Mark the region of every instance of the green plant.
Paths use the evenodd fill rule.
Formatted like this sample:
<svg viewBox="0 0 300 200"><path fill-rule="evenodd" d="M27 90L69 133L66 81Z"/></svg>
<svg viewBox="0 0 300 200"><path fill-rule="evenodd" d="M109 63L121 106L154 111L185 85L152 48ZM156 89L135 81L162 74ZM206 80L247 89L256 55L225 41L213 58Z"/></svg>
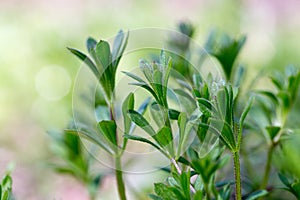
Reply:
<svg viewBox="0 0 300 200"><path fill-rule="evenodd" d="M75 126L72 122L66 130L62 132L53 132L55 131L48 132L53 140L52 151L59 157L60 157L63 163L55 163L51 164L52 168L58 173L71 175L87 187L89 194L91 200L96 199L97 191L102 180L106 174L102 173L95 174L91 172L91 168L93 159L85 150L81 141L78 135L74 130L76 130Z"/></svg>
<svg viewBox="0 0 300 200"><path fill-rule="evenodd" d="M11 200L13 199L12 190L12 179L9 173L5 173L7 174L2 178L0 186L0 200Z"/></svg>
<svg viewBox="0 0 300 200"><path fill-rule="evenodd" d="M154 193L148 196L155 200L188 199L248 199L269 198L275 189L269 187L268 182L272 165L272 157L277 146L284 147L276 150L282 153L289 152L282 141L294 130L285 124L297 101L300 78L300 72L295 68L287 68L286 77L279 74L270 78L276 89L276 91L248 88L243 85L246 71L246 66L240 64L238 58L247 37L232 38L226 34L219 34L215 31L210 33L204 47L197 50L200 55L199 66L192 66L189 60L195 49L190 48L196 28L189 23L180 23L178 30L182 33L181 37L170 37L168 41L168 49L162 50L157 59L149 61L145 59L140 60L139 67L143 77L131 72L122 72L135 81L131 84L148 92L149 96L137 110L135 104L136 94L130 92L124 100L120 109L117 109L115 89L117 68L126 46L128 37L121 30L116 36L112 50L108 42L102 40L98 42L91 38L87 39L87 47L90 57L75 49L68 49L84 62L90 69L95 76L101 88L97 89L94 106L96 114L103 116L95 123L96 129L80 123L73 125L64 131L60 136L54 135L56 142L64 150L57 154L68 163L65 167L55 167L59 171L71 174L90 188L91 199L95 198L97 188L101 182L101 178L106 173L93 174L89 173L90 163L88 154L83 151L79 136L99 146L114 159L116 180L120 199L126 199L125 184L123 179L121 158L130 140L145 143L157 150L168 159L168 165L162 168L167 174L167 178L162 182L154 183ZM249 173L250 183L246 183L243 171L254 168L247 148L252 148L252 144L247 138L260 133L266 138L268 155L262 180L258 180ZM284 174L298 175L282 166L280 177L286 189L299 198L299 178L288 179ZM200 72L205 59L211 56L216 59L223 72L221 77L210 72L205 78ZM124 127L122 134L117 127L117 121L122 117ZM149 136L142 136L133 129L137 126ZM121 110L121 114L117 114L115 110ZM230 170L232 176L225 172ZM230 156L233 160L229 165Z"/></svg>

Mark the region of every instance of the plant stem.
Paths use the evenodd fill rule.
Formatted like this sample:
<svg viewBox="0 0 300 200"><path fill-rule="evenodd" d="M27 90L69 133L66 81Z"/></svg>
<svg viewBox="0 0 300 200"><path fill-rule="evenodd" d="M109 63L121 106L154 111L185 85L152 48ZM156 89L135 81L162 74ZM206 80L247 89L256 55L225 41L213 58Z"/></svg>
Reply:
<svg viewBox="0 0 300 200"><path fill-rule="evenodd" d="M118 135L117 131L116 131L117 147L117 151L115 157L115 173L117 184L118 192L120 200L126 200L126 195L124 182L123 177L122 167L121 162L121 155L119 154L118 147ZM114 105L112 101L109 108L111 121L112 120L115 121L114 116Z"/></svg>
<svg viewBox="0 0 300 200"><path fill-rule="evenodd" d="M240 200L242 199L241 186L241 178L240 167L240 163L239 152L234 152L233 155L234 164L235 180L235 198L236 200Z"/></svg>
<svg viewBox="0 0 300 200"><path fill-rule="evenodd" d="M171 160L171 162L174 166L178 174L182 174L182 171L177 163L174 158L169 159ZM193 186L192 185L191 183L190 185L190 189L192 193L196 193L196 192Z"/></svg>
<svg viewBox="0 0 300 200"><path fill-rule="evenodd" d="M206 200L211 200L211 198L209 190L209 183L204 182L204 187L206 194Z"/></svg>
<svg viewBox="0 0 300 200"><path fill-rule="evenodd" d="M265 189L267 186L270 172L271 168L272 156L274 149L275 145L272 143L269 148L268 150L267 161L265 168L264 177L262 182L261 189Z"/></svg>
<svg viewBox="0 0 300 200"><path fill-rule="evenodd" d="M126 196L125 187L123 179L123 175L121 165L121 158L120 156L116 156L115 159L115 173L116 177L117 185L119 196L121 200L126 200Z"/></svg>

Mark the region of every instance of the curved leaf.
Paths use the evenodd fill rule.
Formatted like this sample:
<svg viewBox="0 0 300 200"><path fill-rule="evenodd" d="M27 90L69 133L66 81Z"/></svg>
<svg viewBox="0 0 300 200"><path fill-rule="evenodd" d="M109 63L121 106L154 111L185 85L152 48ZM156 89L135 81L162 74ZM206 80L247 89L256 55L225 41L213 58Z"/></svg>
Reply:
<svg viewBox="0 0 300 200"><path fill-rule="evenodd" d="M135 135L130 135L126 134L122 136L125 137L125 138L138 141L150 144L152 146L158 150L164 155L169 158L168 154L161 149L158 145L145 138Z"/></svg>
<svg viewBox="0 0 300 200"><path fill-rule="evenodd" d="M83 53L76 49L67 47L67 49L81 60L88 66L96 77L98 79L100 76L99 72L96 66L90 58Z"/></svg>
<svg viewBox="0 0 300 200"><path fill-rule="evenodd" d="M130 117L133 122L144 130L149 134L151 135L149 136L153 136L155 133L154 129L151 126L145 118L139 113L133 110L128 110L128 113Z"/></svg>

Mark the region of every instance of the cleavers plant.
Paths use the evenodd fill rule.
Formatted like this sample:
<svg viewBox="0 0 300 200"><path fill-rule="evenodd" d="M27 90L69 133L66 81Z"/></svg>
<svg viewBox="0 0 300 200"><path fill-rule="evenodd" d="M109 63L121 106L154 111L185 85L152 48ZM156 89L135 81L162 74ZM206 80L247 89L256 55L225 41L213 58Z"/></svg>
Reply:
<svg viewBox="0 0 300 200"><path fill-rule="evenodd" d="M167 50L162 50L158 59L150 62L145 59L140 60L139 65L143 78L131 72L122 72L135 81L130 84L148 91L149 96L139 108L135 109L135 93L129 93L122 103L122 114L124 129L121 134L117 127L116 100L115 88L117 68L127 45L128 35L121 31L117 34L111 49L109 43L103 40L97 41L89 37L86 44L89 56L73 48L67 48L88 66L98 81L100 88L98 94L103 101L95 99L95 110L105 116L104 110L99 111L98 106L106 107L107 116L97 122L97 132L93 131L84 125L73 123L60 134L51 134L60 150L55 152L66 162L64 166L54 165L57 171L67 173L75 177L87 186L91 199L96 199L97 190L105 173L94 174L90 172L91 164L91 156L83 149L79 136L86 139L102 148L114 159L114 172L117 183L119 198L123 200L127 199L126 186L123 177L121 158L131 140L149 144L169 160L169 165L161 169L168 174L164 181L154 184L154 193L148 196L155 200L192 199L221 199L228 200L233 198L238 200L245 199L272 198L272 194L275 189L270 190L269 179L271 175L272 166L280 171L279 176L286 189L299 198L300 191L299 178L295 177L290 171L272 165L272 158L276 147L284 144L283 140L289 137L294 130L288 127L287 120L297 100L300 80L300 72L295 68L287 68L286 77L276 73L271 79L277 91L272 91L245 87L242 81L246 72L246 67L238 62L238 56L246 41L246 37L232 38L227 35L212 31L204 45L204 49L199 49L200 58L198 66L192 66L189 62L191 54L190 43L195 34L195 27L188 23L180 23L177 30L182 33L182 37L170 37L167 43ZM243 175L244 166L253 164L247 161L251 157L240 153L249 147L246 136L261 132L265 136L267 143L267 158L262 180L258 180L259 186L245 184L245 179ZM209 57L215 58L222 70L223 78L210 73L205 77L199 72L204 60ZM150 137L144 137L135 131L136 125ZM266 119L264 123L260 123L256 117L257 112ZM150 113L151 121L145 116L146 111ZM233 165L227 166L231 156ZM204 145L209 147L203 153ZM207 144L212 139L213 143ZM228 170L233 175L228 175ZM250 177L256 182L255 177ZM179 102L180 106L174 106Z"/></svg>

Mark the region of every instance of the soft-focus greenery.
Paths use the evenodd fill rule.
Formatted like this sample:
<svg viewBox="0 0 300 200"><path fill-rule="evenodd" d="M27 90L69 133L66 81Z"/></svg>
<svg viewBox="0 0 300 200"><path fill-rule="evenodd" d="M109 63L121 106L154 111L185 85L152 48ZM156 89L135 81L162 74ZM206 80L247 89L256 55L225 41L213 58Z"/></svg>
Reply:
<svg viewBox="0 0 300 200"><path fill-rule="evenodd" d="M54 128L60 130L65 127L72 114L71 108L72 84L80 64L68 52L65 47L70 46L81 49L84 44L82 39L91 36L98 38L109 38L121 28L124 30L145 27L153 27L173 28L178 21L189 19L196 29L193 35L203 47L209 29L216 28L239 40L240 33L247 34L247 41L239 58L247 71L247 75L243 79L245 88L263 89L278 92L272 83L267 77L273 73L273 69L278 69L283 75L284 67L291 63L298 67L300 62L298 33L300 29L298 17L299 4L291 0L284 3L269 1L191 1L187 2L175 1L171 3L167 1L112 1L108 3L104 1L57 1L53 2L43 1L0 1L0 36L1 40L0 54L0 111L0 172L5 171L7 164L12 161L16 163L16 168L13 172L15 196L19 199L30 199L77 198L68 196L68 184L79 188L72 192L76 194L84 194L84 189L78 186L73 179L68 179L54 175L45 161L53 160L54 155L48 150L50 138L45 132ZM250 154L249 159L242 160L246 166L242 170L244 181L257 188L261 188L258 183L249 183L248 178L252 180L260 179L266 159L257 160L257 155L267 155L264 146L270 144L266 130L260 130L265 134L247 134L244 142L252 145L247 148L240 150L242 154ZM294 136L277 146L274 151L277 157L272 159L276 165L276 169L283 169L291 182L297 182L297 178L289 174L295 174L299 176L298 168L292 167L299 154L289 152L297 152L298 139ZM288 116L286 123L287 128L298 128L298 111L300 106L299 101L295 99L295 104ZM152 187L149 182L163 180L159 177L155 176L140 188L133 187L133 193L139 193ZM279 184L274 187L283 187L277 175L271 170L269 183L275 182ZM112 192L117 189L105 186L99 190ZM251 169L246 163L262 166L257 169ZM252 80L256 77L258 81L252 84ZM83 200L86 196L76 195ZM278 125L275 119L271 125ZM29 183L35 190L28 188ZM282 148L283 152L276 152ZM111 179L108 175L107 182ZM273 199L278 195L274 194Z"/></svg>

